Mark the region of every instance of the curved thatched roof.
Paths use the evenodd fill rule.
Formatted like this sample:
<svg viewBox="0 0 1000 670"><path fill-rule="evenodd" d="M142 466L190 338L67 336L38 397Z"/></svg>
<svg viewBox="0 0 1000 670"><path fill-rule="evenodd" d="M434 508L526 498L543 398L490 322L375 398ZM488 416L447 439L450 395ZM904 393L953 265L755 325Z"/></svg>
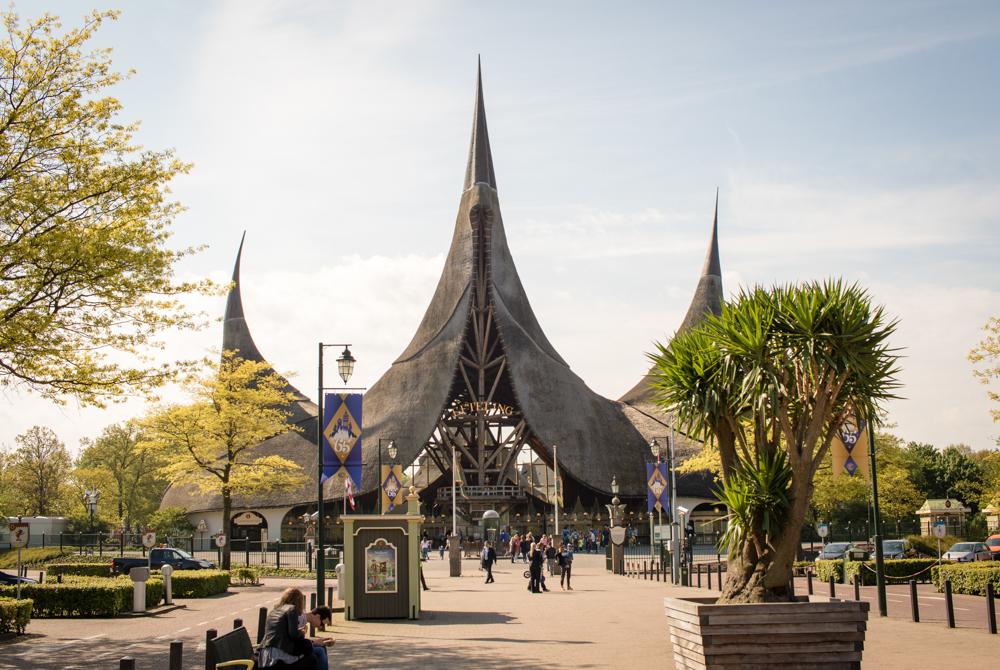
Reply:
<svg viewBox="0 0 1000 670"><path fill-rule="evenodd" d="M586 487L607 493L612 473L617 475L625 491L639 495L644 489L644 439L624 415L619 405L591 391L560 356L542 331L520 280L504 232L489 142L480 76L477 87L472 137L464 191L461 197L451 245L436 292L414 337L403 353L365 395L365 466L361 490L375 489L378 437L395 440L401 462L412 461L427 441L445 407L457 367L470 312L477 255L473 237L473 216L485 216L489 227L486 256L490 265L488 289L495 320L507 358L510 378L516 400L531 431L545 450L558 443L560 469Z"/></svg>

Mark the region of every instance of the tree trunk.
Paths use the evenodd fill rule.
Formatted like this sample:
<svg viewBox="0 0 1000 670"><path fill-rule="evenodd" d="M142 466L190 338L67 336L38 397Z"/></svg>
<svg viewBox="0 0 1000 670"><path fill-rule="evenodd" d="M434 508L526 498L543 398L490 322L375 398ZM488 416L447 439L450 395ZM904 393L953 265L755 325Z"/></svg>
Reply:
<svg viewBox="0 0 1000 670"><path fill-rule="evenodd" d="M792 485L792 505L786 526L771 546L764 546L764 532L758 528L755 537L764 550L758 554L755 542L749 542L735 558L730 558L727 564L727 578L719 603L754 603L790 601L794 597L789 587L793 576L793 565L801 540L801 530L806 518L813 487L811 481L801 479L796 471Z"/></svg>
<svg viewBox="0 0 1000 670"><path fill-rule="evenodd" d="M226 540L222 548L222 570L230 570L230 556L231 552L229 532L232 502L229 488L225 485L222 490L223 508L222 533Z"/></svg>

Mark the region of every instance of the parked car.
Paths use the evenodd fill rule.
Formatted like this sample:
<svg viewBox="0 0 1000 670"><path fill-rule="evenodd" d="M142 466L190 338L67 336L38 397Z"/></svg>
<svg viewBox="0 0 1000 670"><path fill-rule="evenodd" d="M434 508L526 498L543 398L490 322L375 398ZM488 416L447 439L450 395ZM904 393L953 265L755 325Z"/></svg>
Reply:
<svg viewBox="0 0 1000 670"><path fill-rule="evenodd" d="M823 546L816 559L817 561L822 560L842 560L846 551L853 546L851 542L832 542Z"/></svg>
<svg viewBox="0 0 1000 670"><path fill-rule="evenodd" d="M986 539L985 543L990 549L993 554L994 560L1000 560L1000 534L995 534L990 536Z"/></svg>
<svg viewBox="0 0 1000 670"><path fill-rule="evenodd" d="M148 565L153 569L158 569L167 564L171 565L174 569L185 570L210 569L215 568L215 564L209 561L196 558L182 550L174 548L155 548L150 550L148 559L138 557L113 558L111 569L112 574L128 574L132 567L144 567Z"/></svg>
<svg viewBox="0 0 1000 670"><path fill-rule="evenodd" d="M0 584L7 585L16 585L18 582L23 583L38 583L36 579L25 577L20 577L1 571L0 572Z"/></svg>
<svg viewBox="0 0 1000 670"><path fill-rule="evenodd" d="M993 553L985 543L964 542L952 545L947 552L944 553L943 558L947 560L951 560L959 562L966 562L988 560L993 560Z"/></svg>
<svg viewBox="0 0 1000 670"><path fill-rule="evenodd" d="M892 540L883 540L882 544L883 548L883 556L887 559L900 559L908 557L912 551L909 543L904 540L894 539Z"/></svg>

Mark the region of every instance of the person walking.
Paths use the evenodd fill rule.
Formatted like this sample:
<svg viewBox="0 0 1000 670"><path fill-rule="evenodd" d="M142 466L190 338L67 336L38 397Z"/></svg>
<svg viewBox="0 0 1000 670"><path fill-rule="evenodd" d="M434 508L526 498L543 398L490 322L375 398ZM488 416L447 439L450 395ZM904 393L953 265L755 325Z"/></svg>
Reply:
<svg viewBox="0 0 1000 670"><path fill-rule="evenodd" d="M521 542L520 535L514 534L510 541L510 549L511 563L515 563L515 559L520 552L520 546Z"/></svg>
<svg viewBox="0 0 1000 670"><path fill-rule="evenodd" d="M484 544L482 552L482 565L486 572L486 578L485 583L489 584L495 582L492 572L492 568L497 559L496 553L491 542L487 541Z"/></svg>
<svg viewBox="0 0 1000 670"><path fill-rule="evenodd" d="M554 568L556 563L557 551L555 547L551 544L547 544L545 548L545 557L549 576L554 576Z"/></svg>
<svg viewBox="0 0 1000 670"><path fill-rule="evenodd" d="M444 560L445 553L447 541L447 534L441 537L439 549L440 560Z"/></svg>
<svg viewBox="0 0 1000 670"><path fill-rule="evenodd" d="M522 540L521 543L521 550L522 560L524 563L528 563L530 553L535 543L532 535L529 531Z"/></svg>
<svg viewBox="0 0 1000 670"><path fill-rule="evenodd" d="M574 557L572 547L564 544L559 547L558 562L562 569L561 574L561 587L565 590L573 590L571 586L571 575L573 559Z"/></svg>
<svg viewBox="0 0 1000 670"><path fill-rule="evenodd" d="M529 553L531 560L529 567L529 591L533 593L540 593L542 574L543 555L537 544L533 543L529 546Z"/></svg>

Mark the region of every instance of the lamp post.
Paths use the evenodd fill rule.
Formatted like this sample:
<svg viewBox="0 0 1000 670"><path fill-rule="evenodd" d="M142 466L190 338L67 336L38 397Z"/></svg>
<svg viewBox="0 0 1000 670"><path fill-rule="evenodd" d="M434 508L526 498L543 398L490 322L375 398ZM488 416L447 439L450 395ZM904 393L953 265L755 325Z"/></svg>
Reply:
<svg viewBox="0 0 1000 670"><path fill-rule="evenodd" d="M383 488L384 483L384 478L382 472L382 447L383 437L378 437L378 443L379 501L379 510L380 514L384 514ZM393 439L390 439L387 446L387 450L390 460L390 470L394 462L398 451Z"/></svg>
<svg viewBox="0 0 1000 670"><path fill-rule="evenodd" d="M621 526L625 506L621 504L618 495L620 488L615 475L613 475L611 483L611 490L613 497L610 504L607 507L609 514L610 529L612 545L612 570L613 574L621 574L623 565L623 548L622 543L624 539L624 530Z"/></svg>
<svg viewBox="0 0 1000 670"><path fill-rule="evenodd" d="M89 489L84 491L84 501L90 517L90 530L92 534L94 531L94 519L98 502L100 495L100 491L96 489Z"/></svg>
<svg viewBox="0 0 1000 670"><path fill-rule="evenodd" d="M324 542L325 544L324 519L325 515L323 483L324 467L324 452L323 448L324 436L324 392L326 388L324 384L324 349L331 347L345 347L340 357L336 359L339 375L346 385L353 372L356 361L349 349L350 344L326 344L318 342L318 353L317 444L317 517L316 539L317 553L316 577L317 593L317 606L324 605L325 585Z"/></svg>

